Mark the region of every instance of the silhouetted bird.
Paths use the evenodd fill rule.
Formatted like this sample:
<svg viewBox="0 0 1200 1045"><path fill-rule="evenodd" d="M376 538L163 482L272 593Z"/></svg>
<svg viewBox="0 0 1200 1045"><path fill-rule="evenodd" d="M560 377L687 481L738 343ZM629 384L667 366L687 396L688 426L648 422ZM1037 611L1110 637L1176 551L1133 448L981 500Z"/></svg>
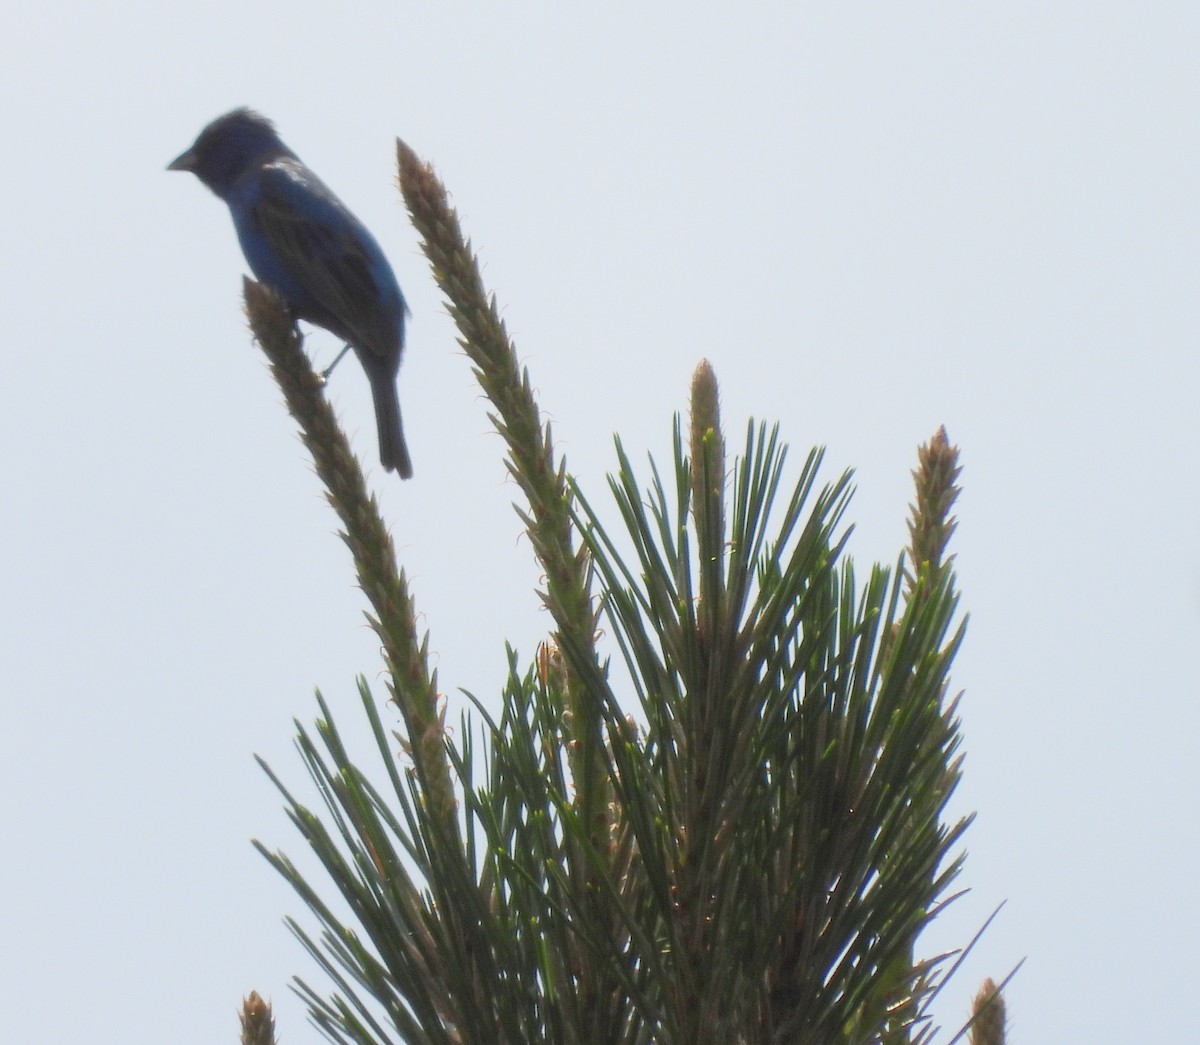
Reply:
<svg viewBox="0 0 1200 1045"><path fill-rule="evenodd" d="M324 183L280 140L271 121L244 107L221 116L205 127L191 147L167 167L192 172L229 206L242 250L256 278L276 290L295 316L329 330L352 347L370 380L377 420L381 463L407 480L413 471L403 435L396 379L403 349L406 305L393 271L374 238Z"/></svg>

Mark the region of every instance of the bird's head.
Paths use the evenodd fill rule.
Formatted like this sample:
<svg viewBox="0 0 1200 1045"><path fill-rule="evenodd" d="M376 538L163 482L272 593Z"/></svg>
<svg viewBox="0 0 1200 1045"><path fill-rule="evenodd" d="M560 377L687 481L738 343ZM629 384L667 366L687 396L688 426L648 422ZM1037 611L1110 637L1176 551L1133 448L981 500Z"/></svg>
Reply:
<svg viewBox="0 0 1200 1045"><path fill-rule="evenodd" d="M253 166L283 156L294 156L280 140L271 122L249 108L239 108L219 117L204 128L192 146L169 164L167 170L191 171L218 196L224 198L238 177Z"/></svg>

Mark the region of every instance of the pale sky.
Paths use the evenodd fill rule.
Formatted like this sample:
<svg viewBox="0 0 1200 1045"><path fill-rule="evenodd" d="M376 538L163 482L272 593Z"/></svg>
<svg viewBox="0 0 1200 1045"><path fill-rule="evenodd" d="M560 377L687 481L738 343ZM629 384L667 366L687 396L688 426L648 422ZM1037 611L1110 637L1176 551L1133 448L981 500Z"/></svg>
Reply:
<svg viewBox="0 0 1200 1045"><path fill-rule="evenodd" d="M7 858L0 862L0 1036L11 1042L236 1042L238 1000L252 988L271 998L287 1045L320 1040L287 987L293 974L325 982L281 922L304 905L249 846L253 836L300 859L304 850L253 753L302 790L292 719L312 722L318 686L350 734L360 727L354 677L381 670L346 548L239 308L243 262L224 206L191 177L162 169L212 117L240 103L259 108L373 231L390 256L414 314L399 389L417 477L405 484L378 469L366 381L349 360L333 377L331 395L372 473L457 720L461 688L494 700L506 676L505 640L530 657L550 624L533 593L538 577L485 408L394 189L394 138L401 135L446 181L573 474L602 503L617 431L634 460L669 461L671 419L702 356L717 370L730 444L739 447L748 417L780 422L795 468L813 443L828 446L826 478L856 468L854 560L893 562L903 541L915 448L944 423L963 456L957 556L969 637L957 661L967 764L954 811L978 811L960 884L972 889L929 937L929 948L962 945L1001 900L1009 903L934 1010L944 1027L957 1028L980 981L1029 958L1007 993L1014 1044L1184 1042L1195 1037L1195 970L1200 616L1200 314L1196 303L1200 226L1200 6L1179 2L645 5L194 3L20 5L9 11L0 49L6 152L0 280L8 348L1 390L0 779ZM323 364L340 346L320 331L308 343Z"/></svg>

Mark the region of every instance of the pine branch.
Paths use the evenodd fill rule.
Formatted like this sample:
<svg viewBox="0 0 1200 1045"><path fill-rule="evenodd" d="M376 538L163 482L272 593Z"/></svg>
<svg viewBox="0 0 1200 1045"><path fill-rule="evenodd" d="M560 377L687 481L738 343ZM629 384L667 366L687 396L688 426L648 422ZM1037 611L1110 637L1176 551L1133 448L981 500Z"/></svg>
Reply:
<svg viewBox="0 0 1200 1045"><path fill-rule="evenodd" d="M549 423L543 424L527 371L522 369L493 297L487 295L475 256L439 179L402 141L397 142L399 182L411 219L421 237L422 247L460 333L459 342L473 364L476 377L495 410L489 416L509 448L508 470L525 495L525 508L517 508L543 572L547 589L541 595L556 624L555 646L571 650L564 688L568 753L582 848L572 845L568 854L574 876L593 883L586 893L600 898L604 894L594 879L596 855L607 853L612 825L608 808L610 793L603 766L604 733L600 708L589 679L602 672L595 646L595 613L592 607L590 560L586 548L576 550L565 464L556 460ZM596 1005L604 1006L613 988L602 971L584 971ZM596 909L590 917L605 920L605 912ZM589 958L581 953L576 960L586 965Z"/></svg>
<svg viewBox="0 0 1200 1045"><path fill-rule="evenodd" d="M394 548L374 495L368 495L364 475L323 393L323 386L304 352L302 338L281 299L269 288L246 278L244 285L246 311L256 340L270 361L272 373L284 394L288 410L300 424L303 439L327 492L326 497L343 523L342 537L351 551L360 586L375 612L366 618L381 640L391 679L389 687L405 722L410 750L437 819L449 845L454 845L457 834L456 802L445 755L436 681L428 666L428 637L419 644L415 628L415 610L405 574L398 568Z"/></svg>

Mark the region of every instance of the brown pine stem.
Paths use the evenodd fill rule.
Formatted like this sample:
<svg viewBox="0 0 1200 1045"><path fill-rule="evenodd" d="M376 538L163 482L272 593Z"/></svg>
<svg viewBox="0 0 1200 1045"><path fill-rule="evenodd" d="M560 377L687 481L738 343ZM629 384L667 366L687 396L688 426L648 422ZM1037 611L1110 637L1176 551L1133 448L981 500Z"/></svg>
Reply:
<svg viewBox="0 0 1200 1045"><path fill-rule="evenodd" d="M365 478L303 349L303 340L285 306L270 288L246 278L244 285L246 311L256 340L270 361L272 373L284 394L288 410L300 425L303 441L310 452L329 501L343 524L341 535L352 553L360 586L375 612L366 617L381 641L391 680L390 689L405 722L411 755L435 817L447 839L458 839L457 804L443 742L443 723L439 712L436 677L428 668L427 637L420 643L416 635L414 602L374 495L368 494Z"/></svg>
<svg viewBox="0 0 1200 1045"><path fill-rule="evenodd" d="M595 619L590 588L590 558L582 545L577 551L565 465L555 458L549 423L543 423L526 371L520 367L515 349L493 299L485 291L476 258L436 173L402 142L397 141L399 184L412 220L421 237L422 247L460 333L459 343L472 361L477 379L495 409L490 418L509 448L508 470L525 495L527 507L517 509L544 573L546 589L541 596L556 622L558 647L598 664L595 646ZM604 775L601 764L603 736L601 709L576 672L569 673L567 695L572 733L571 765L581 819L590 826L589 842L596 853L606 850L609 828Z"/></svg>
<svg viewBox="0 0 1200 1045"><path fill-rule="evenodd" d="M241 1045L276 1045L275 1025L270 1004L253 990L243 1001L242 1009L239 1015L241 1024Z"/></svg>
<svg viewBox="0 0 1200 1045"><path fill-rule="evenodd" d="M970 1045L1004 1045L1006 1026L1006 1008L1004 999L999 988L993 980L986 979L973 1001L971 1026L969 1039Z"/></svg>
<svg viewBox="0 0 1200 1045"><path fill-rule="evenodd" d="M945 557L946 548L958 524L950 511L959 494L958 480L961 470L958 461L958 448L951 445L944 426L939 428L929 443L918 448L918 468L912 472L916 490L916 502L910 505L911 516L909 523L912 570L909 576L910 588L924 567L930 571L929 588L935 590L942 575L949 566L950 559Z"/></svg>

